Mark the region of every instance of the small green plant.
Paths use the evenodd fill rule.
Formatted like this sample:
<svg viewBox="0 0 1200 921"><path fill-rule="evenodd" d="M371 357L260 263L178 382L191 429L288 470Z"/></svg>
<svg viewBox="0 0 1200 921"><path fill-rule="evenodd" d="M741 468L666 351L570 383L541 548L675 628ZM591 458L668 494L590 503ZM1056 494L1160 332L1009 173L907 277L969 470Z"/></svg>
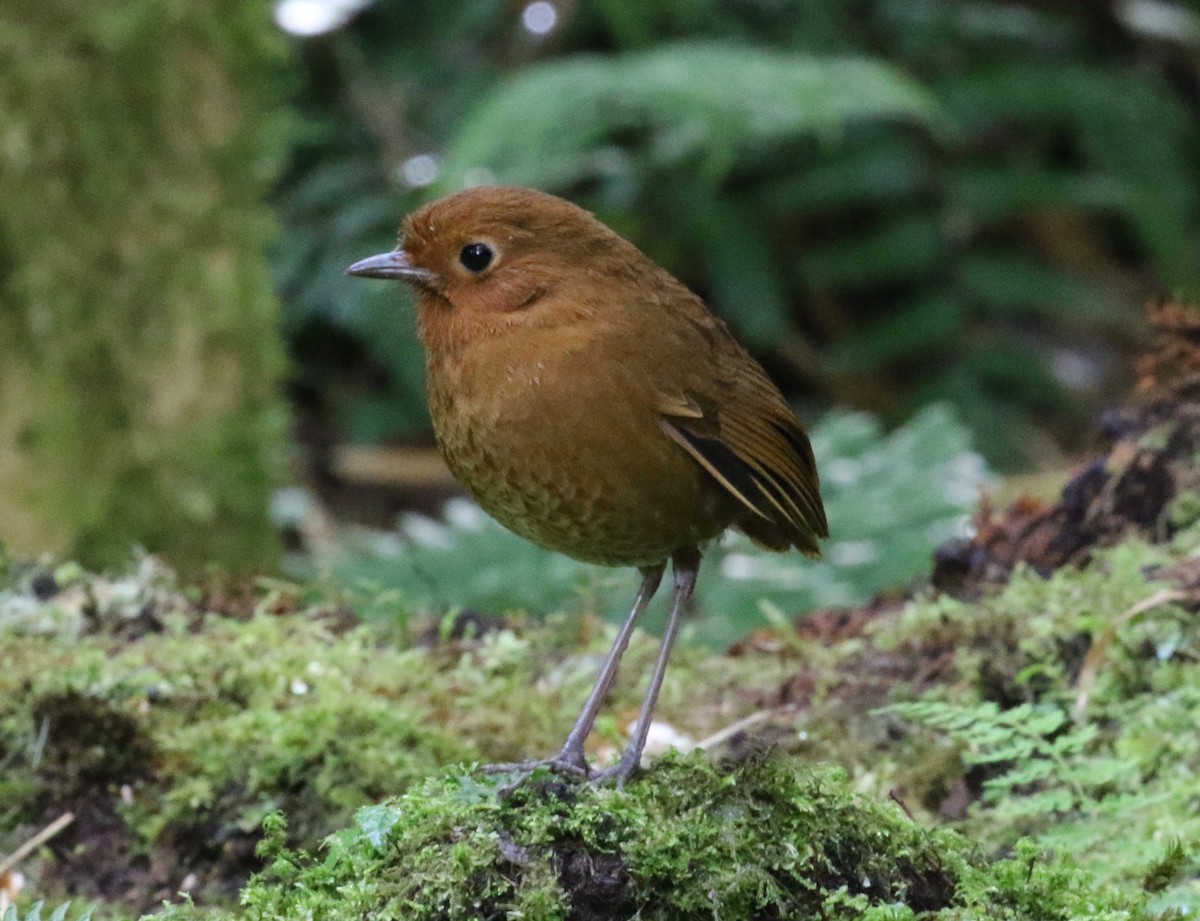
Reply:
<svg viewBox="0 0 1200 921"><path fill-rule="evenodd" d="M947 768L961 783L981 786L981 793L957 827L990 847L1011 848L1024 835L1044 849L1069 854L1096 879L1153 890L1156 910L1193 910L1200 906L1195 843L1200 840L1199 740L1193 728L1200 722L1200 684L1194 664L1200 641L1196 620L1181 603L1186 592L1166 592L1155 577L1173 559L1187 560L1195 547L1194 533L1157 547L1133 541L1097 554L1085 571L1063 569L1046 580L1028 571L1017 572L1005 590L974 605L942 599L913 603L900 621L886 627L889 636L903 635L910 650L926 642L955 649L956 681L878 711L934 731L912 735L914 772L905 776L920 796L934 789L932 807L945 793L945 776L920 778L920 764L937 776L946 739L957 749L958 768ZM1105 658L1092 662L1085 707L1081 706L1081 666L1090 641L1112 634ZM1183 842L1182 855L1172 842Z"/></svg>

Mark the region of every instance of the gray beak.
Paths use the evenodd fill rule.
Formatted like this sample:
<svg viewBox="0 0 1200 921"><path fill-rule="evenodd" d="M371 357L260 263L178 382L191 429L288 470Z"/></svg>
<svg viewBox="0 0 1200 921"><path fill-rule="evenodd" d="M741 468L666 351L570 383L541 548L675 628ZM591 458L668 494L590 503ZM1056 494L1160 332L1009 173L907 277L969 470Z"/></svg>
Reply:
<svg viewBox="0 0 1200 921"><path fill-rule="evenodd" d="M368 257L357 262L346 269L348 275L363 277L398 280L414 283L428 282L434 277L432 272L412 265L405 251L398 249L391 252Z"/></svg>

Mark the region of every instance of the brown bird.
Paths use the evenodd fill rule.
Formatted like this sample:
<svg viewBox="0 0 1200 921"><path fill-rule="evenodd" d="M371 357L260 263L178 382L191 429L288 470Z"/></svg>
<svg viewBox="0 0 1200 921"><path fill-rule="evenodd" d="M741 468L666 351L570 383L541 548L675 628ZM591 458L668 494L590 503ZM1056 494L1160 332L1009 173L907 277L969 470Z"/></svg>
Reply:
<svg viewBox="0 0 1200 921"><path fill-rule="evenodd" d="M672 645L694 588L703 545L732 525L772 551L796 548L814 558L827 527L813 454L803 427L768 376L697 296L633 245L580 208L553 195L521 187L482 187L437 200L406 217L397 250L358 261L347 270L352 275L405 281L417 292L419 335L426 349L429 404L437 441L450 469L483 508L513 532L542 546L594 564L638 567L643 577L636 601L563 748L543 763L559 771L624 783L639 763ZM668 558L673 564L674 592L669 622L631 741L615 767L593 774L583 748L636 622L660 584Z"/></svg>

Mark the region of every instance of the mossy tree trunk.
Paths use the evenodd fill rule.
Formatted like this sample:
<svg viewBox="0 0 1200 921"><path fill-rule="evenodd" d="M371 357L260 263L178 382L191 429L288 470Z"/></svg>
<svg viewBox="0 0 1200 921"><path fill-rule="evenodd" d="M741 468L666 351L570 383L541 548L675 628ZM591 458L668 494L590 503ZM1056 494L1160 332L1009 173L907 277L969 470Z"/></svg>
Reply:
<svg viewBox="0 0 1200 921"><path fill-rule="evenodd" d="M269 5L233 0L204 4L135 0L8 0L0 14L0 347L0 539L19 552L72 552L91 564L112 564L139 544L185 567L212 560L259 566L275 553L268 517L269 492L280 457L284 415L275 384L282 365L272 289L263 253L275 230L264 197L279 157L282 129L277 101L284 45L269 18Z"/></svg>

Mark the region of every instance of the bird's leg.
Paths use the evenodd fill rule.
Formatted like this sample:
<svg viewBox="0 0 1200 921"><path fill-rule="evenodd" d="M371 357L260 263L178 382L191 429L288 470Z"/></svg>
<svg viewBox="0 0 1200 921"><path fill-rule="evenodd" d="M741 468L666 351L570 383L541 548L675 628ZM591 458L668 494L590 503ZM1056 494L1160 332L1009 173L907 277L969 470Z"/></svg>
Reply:
<svg viewBox="0 0 1200 921"><path fill-rule="evenodd" d="M490 772L529 771L544 766L567 773L586 777L590 773L583 745L593 726L605 696L611 686L636 624L660 585L665 564L642 568L643 579L630 614L618 632L611 649L603 663L593 688L563 746L557 754L548 759L526 763L490 765L484 769Z"/></svg>
<svg viewBox="0 0 1200 921"><path fill-rule="evenodd" d="M663 681L670 653L678 634L684 612L688 609L696 581L700 559L699 551L693 548L675 553L672 559L673 567L673 598L669 621L665 631L651 679L629 744L617 764L599 773L596 780L615 780L621 788L639 765L648 734L653 713Z"/></svg>
<svg viewBox="0 0 1200 921"><path fill-rule="evenodd" d="M591 731L605 696L611 686L636 624L659 587L666 564L660 564L642 569L643 579L630 614L618 633L612 647L601 668L594 686L562 748L552 760L553 763L579 769L585 775L589 772L584 751L584 742Z"/></svg>

